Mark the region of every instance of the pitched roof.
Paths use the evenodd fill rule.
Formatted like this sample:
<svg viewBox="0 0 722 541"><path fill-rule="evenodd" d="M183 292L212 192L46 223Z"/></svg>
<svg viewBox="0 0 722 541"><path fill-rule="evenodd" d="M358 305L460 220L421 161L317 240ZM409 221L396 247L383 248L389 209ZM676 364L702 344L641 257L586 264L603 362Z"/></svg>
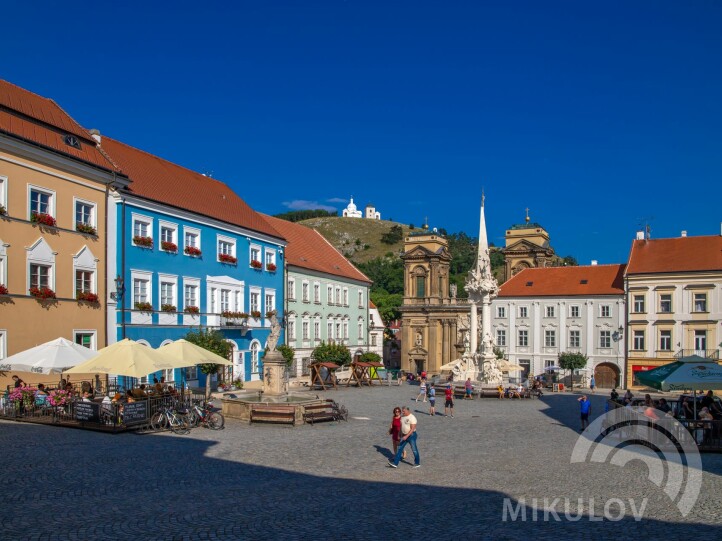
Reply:
<svg viewBox="0 0 722 541"><path fill-rule="evenodd" d="M533 268L523 270L501 286L499 297L527 297L562 296L622 295L624 291L623 282L624 264L605 265Z"/></svg>
<svg viewBox="0 0 722 541"><path fill-rule="evenodd" d="M300 224L265 215L263 215L266 220L287 239L288 243L285 250L286 264L298 267L365 282L370 283L372 281L360 271L351 263L319 233L313 229Z"/></svg>
<svg viewBox="0 0 722 541"><path fill-rule="evenodd" d="M0 131L101 168L117 172L121 170L97 146L92 136L73 119L53 100L40 96L6 81L0 79ZM76 136L80 144L80 148L76 148L66 143L64 138L68 135Z"/></svg>
<svg viewBox="0 0 722 541"><path fill-rule="evenodd" d="M131 194L199 214L241 227L282 239L282 235L275 229L224 183L125 144L103 135L102 146L112 159L128 174L132 182L126 191Z"/></svg>
<svg viewBox="0 0 722 541"><path fill-rule="evenodd" d="M683 237L663 239L634 240L632 245L626 274L685 272L722 270L722 235L709 236Z"/></svg>

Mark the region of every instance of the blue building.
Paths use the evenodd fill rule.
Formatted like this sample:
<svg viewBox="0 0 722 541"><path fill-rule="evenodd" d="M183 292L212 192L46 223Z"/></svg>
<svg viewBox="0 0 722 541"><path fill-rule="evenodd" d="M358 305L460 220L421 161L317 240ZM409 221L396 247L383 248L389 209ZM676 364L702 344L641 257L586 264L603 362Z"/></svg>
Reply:
<svg viewBox="0 0 722 541"><path fill-rule="evenodd" d="M108 262L115 261L117 271L109 277L109 289L115 291L115 303L109 306L108 335L120 339L129 338L156 348L183 337L190 331L211 328L219 330L233 346L233 364L225 377L247 381L260 379L262 372L262 356L271 325L266 315L273 310L284 311L284 239L262 216L254 211L224 183L189 170L104 136L100 145L132 181L127 191L111 192L109 207L109 239L114 231L115 245L109 243ZM163 374L168 382L185 380L191 386L205 386L205 376L193 367L182 374L178 370Z"/></svg>

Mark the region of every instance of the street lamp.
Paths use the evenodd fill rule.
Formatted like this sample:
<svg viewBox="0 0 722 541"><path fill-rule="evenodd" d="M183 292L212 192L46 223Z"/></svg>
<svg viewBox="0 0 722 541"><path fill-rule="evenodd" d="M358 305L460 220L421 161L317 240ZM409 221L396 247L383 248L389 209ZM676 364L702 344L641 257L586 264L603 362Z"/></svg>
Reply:
<svg viewBox="0 0 722 541"><path fill-rule="evenodd" d="M117 301L121 301L125 292L124 279L118 274L114 280L116 291L110 293L110 298Z"/></svg>

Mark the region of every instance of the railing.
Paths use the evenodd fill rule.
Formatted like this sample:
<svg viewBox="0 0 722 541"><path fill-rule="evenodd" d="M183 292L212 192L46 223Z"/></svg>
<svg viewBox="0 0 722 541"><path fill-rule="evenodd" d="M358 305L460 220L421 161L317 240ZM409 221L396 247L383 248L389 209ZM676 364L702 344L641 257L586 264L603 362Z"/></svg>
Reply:
<svg viewBox="0 0 722 541"><path fill-rule="evenodd" d="M220 321L220 326L228 326L246 328L248 327L248 318L235 318L225 317L221 316Z"/></svg>
<svg viewBox="0 0 722 541"><path fill-rule="evenodd" d="M675 353L674 358L680 358L695 355L705 358L713 360L719 360L719 349L682 349Z"/></svg>

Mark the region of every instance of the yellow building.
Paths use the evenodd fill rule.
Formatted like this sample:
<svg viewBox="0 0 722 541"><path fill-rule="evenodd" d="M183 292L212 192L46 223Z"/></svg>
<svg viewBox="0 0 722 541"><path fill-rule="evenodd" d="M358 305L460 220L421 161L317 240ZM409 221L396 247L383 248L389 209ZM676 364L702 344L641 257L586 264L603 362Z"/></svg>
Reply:
<svg viewBox="0 0 722 541"><path fill-rule="evenodd" d="M512 225L505 233L505 247L502 251L505 261L504 281L508 280L521 271L527 268L549 267L556 253L550 245L549 235L543 227L536 223L531 223L527 210L525 223Z"/></svg>
<svg viewBox="0 0 722 541"><path fill-rule="evenodd" d="M627 348L627 387L638 385L635 374L669 363L679 357L693 354L719 360L719 345L722 340L722 235L650 240L643 237L634 240L625 275L625 284L628 312L626 344Z"/></svg>
<svg viewBox="0 0 722 541"><path fill-rule="evenodd" d="M106 303L108 296L106 284L106 211L108 190L128 183L127 179L99 148L92 135L81 127L54 102L4 81L0 82L0 220L0 359L58 337L64 337L94 349L106 346Z"/></svg>

